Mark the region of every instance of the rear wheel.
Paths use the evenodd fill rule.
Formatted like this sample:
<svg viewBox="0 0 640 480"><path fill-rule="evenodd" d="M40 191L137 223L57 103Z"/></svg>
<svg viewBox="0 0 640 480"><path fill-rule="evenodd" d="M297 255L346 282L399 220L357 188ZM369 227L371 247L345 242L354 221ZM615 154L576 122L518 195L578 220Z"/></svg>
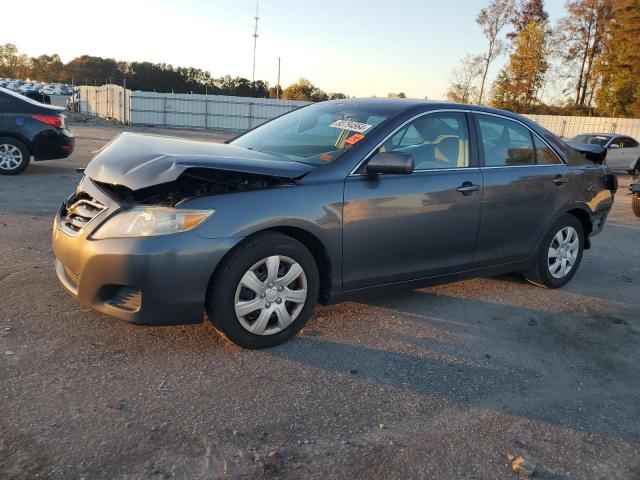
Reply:
<svg viewBox="0 0 640 480"><path fill-rule="evenodd" d="M530 283L549 288L558 288L568 283L576 272L582 257L584 246L584 230L582 225L576 217L566 214L559 219L543 240L536 262L531 270L525 273L525 277Z"/></svg>
<svg viewBox="0 0 640 480"><path fill-rule="evenodd" d="M255 349L271 347L282 343L295 335L311 317L318 296L319 286L319 273L314 258L304 245L292 238L276 232L267 232L248 239L231 252L221 263L211 283L206 307L208 315L215 327L234 343L242 347Z"/></svg>
<svg viewBox="0 0 640 480"><path fill-rule="evenodd" d="M631 200L632 210L635 215L635 216L640 217L640 196L636 195L633 195Z"/></svg>
<svg viewBox="0 0 640 480"><path fill-rule="evenodd" d="M28 148L21 141L8 137L2 137L0 140L0 174L9 175L19 174L27 168L30 160L30 154Z"/></svg>

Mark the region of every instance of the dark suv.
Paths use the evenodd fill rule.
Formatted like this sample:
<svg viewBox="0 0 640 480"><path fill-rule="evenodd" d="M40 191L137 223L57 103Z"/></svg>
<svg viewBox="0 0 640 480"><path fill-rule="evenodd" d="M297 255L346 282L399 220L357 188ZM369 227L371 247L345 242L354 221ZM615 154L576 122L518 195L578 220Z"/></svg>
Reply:
<svg viewBox="0 0 640 480"><path fill-rule="evenodd" d="M68 157L74 150L74 138L65 125L64 108L47 105L43 104L0 87L0 174L11 175L18 174L25 170L29 164L31 156L35 161L64 158Z"/></svg>
<svg viewBox="0 0 640 480"><path fill-rule="evenodd" d="M587 160L560 139L529 120L511 113L475 106L403 100L375 99L335 101L311 105L273 120L224 145L139 134L123 134L106 147L89 163L82 181L58 212L53 230L53 247L58 277L67 290L82 303L101 312L138 324L202 322L205 308L214 325L237 344L255 349L275 345L295 335L310 317L316 302L334 302L362 289L393 285L426 285L507 272L522 272L530 282L550 288L561 287L572 278L592 237L602 229L618 186L607 167Z"/></svg>

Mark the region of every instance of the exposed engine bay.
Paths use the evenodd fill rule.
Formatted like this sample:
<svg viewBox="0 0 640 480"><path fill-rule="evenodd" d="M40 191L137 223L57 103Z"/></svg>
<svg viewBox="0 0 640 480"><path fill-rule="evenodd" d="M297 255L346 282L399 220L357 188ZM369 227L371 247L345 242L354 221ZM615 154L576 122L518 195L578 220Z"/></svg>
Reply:
<svg viewBox="0 0 640 480"><path fill-rule="evenodd" d="M236 192L256 190L278 186L295 184L295 179L285 178L266 175L212 169L208 168L188 168L175 181L154 185L137 190L132 190L126 186L116 185L94 181L107 194L121 203L126 204L138 204L168 206L174 206L188 198Z"/></svg>

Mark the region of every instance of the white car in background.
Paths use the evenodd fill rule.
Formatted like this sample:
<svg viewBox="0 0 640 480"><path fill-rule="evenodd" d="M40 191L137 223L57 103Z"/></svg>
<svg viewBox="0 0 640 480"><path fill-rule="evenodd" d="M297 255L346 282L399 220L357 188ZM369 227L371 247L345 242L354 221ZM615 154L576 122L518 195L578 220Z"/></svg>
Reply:
<svg viewBox="0 0 640 480"><path fill-rule="evenodd" d="M572 144L584 144L601 146L607 149L605 163L613 172L626 172L633 171L640 159L640 143L634 139L628 136L603 133L579 134L568 141Z"/></svg>

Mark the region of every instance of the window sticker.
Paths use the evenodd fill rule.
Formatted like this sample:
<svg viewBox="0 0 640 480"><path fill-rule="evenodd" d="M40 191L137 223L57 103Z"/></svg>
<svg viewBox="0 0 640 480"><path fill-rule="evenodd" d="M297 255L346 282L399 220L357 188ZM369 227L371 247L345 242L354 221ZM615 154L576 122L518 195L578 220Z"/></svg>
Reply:
<svg viewBox="0 0 640 480"><path fill-rule="evenodd" d="M331 124L330 127L362 133L366 132L366 131L372 127L372 125L361 123L351 120L338 120Z"/></svg>
<svg viewBox="0 0 640 480"><path fill-rule="evenodd" d="M365 138L364 134L357 133L350 136L350 137L345 140L345 144L349 145L353 145Z"/></svg>

